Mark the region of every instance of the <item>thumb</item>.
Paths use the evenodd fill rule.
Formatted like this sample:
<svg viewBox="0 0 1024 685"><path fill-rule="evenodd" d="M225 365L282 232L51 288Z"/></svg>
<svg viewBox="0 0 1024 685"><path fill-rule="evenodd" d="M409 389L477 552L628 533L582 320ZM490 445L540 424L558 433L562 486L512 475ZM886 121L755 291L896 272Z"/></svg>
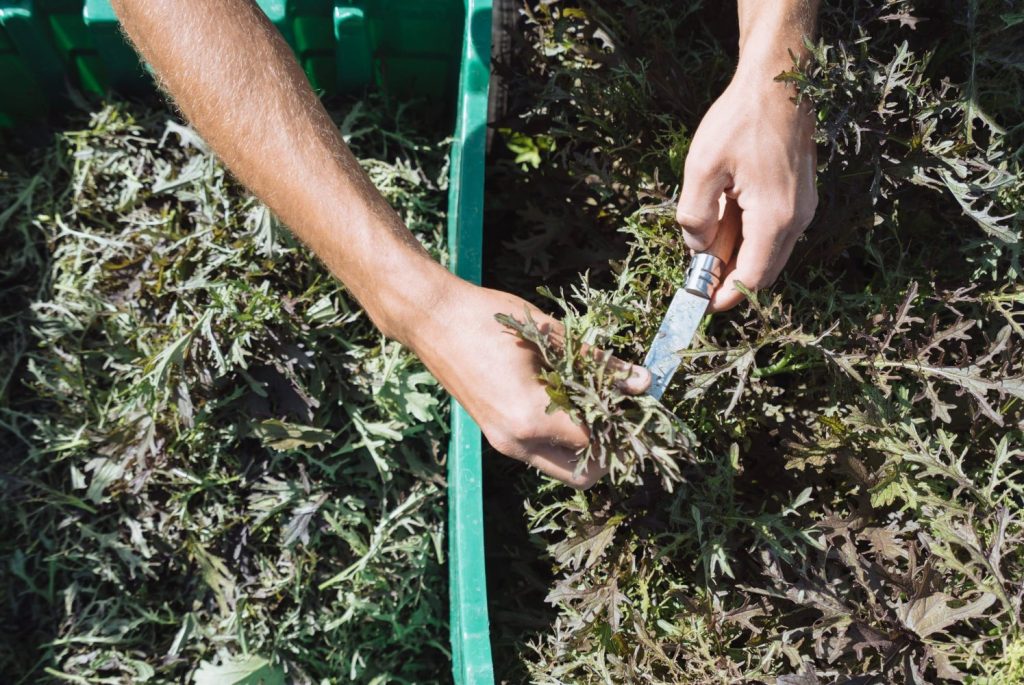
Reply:
<svg viewBox="0 0 1024 685"><path fill-rule="evenodd" d="M608 369L621 375L616 384L621 391L629 395L641 395L647 391L652 381L651 373L646 367L619 359L603 349L585 343L581 345L580 353L602 364ZM555 346L561 347L565 345L564 329L560 323L538 312L540 320L547 319L546 323L541 324L541 329ZM534 314L528 311L527 316Z"/></svg>
<svg viewBox="0 0 1024 685"><path fill-rule="evenodd" d="M598 348L584 345L581 352L604 364L606 368L622 376L616 384L620 391L628 395L640 395L646 392L650 386L652 379L650 371L642 365L630 363L613 356L608 352Z"/></svg>
<svg viewBox="0 0 1024 685"><path fill-rule="evenodd" d="M677 221L683 229L684 239L689 248L698 252L705 250L713 241L717 232L720 213L720 198L730 183L729 176L721 168L700 160L692 154L687 158L684 170L683 185L676 215Z"/></svg>

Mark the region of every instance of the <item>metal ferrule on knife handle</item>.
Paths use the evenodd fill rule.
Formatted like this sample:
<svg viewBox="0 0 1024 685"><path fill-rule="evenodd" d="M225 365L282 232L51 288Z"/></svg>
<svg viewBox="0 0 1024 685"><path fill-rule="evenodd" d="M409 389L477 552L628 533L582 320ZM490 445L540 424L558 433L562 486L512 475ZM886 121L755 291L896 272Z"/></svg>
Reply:
<svg viewBox="0 0 1024 685"><path fill-rule="evenodd" d="M683 289L687 292L697 295L709 300L720 282L724 265L721 259L710 253L697 253L692 259L688 268Z"/></svg>

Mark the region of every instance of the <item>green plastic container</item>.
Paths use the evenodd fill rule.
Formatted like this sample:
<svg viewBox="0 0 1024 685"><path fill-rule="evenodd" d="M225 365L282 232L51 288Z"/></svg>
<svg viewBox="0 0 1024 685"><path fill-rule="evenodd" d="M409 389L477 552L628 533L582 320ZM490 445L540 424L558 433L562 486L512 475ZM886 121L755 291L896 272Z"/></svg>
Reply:
<svg viewBox="0 0 1024 685"><path fill-rule="evenodd" d="M65 69L50 38L51 34L46 23L30 2L2 2L0 6L0 125L8 126L27 121L46 113L52 100L64 90L64 77Z"/></svg>
<svg viewBox="0 0 1024 685"><path fill-rule="evenodd" d="M259 5L291 45L314 88L325 93L353 93L374 87L392 96L425 98L439 114L455 114L450 177L448 235L452 271L468 281L481 282L483 196L489 89L492 0L258 0ZM108 0L0 0L0 127L10 127L34 121L67 106L70 89L102 94L112 90L128 94L152 89L151 79L122 35ZM454 681L459 685L492 685L494 681L488 621L484 558L480 430L461 406L453 401L449 456L449 544L451 639Z"/></svg>
<svg viewBox="0 0 1024 685"><path fill-rule="evenodd" d="M465 1L457 0L258 0L258 5L289 42L315 90L322 93L357 93L368 88L381 89L397 97L416 96L444 109L456 96ZM66 106L69 89L104 95L109 90L128 94L152 89L151 80L122 35L109 0L0 0L0 126L9 127L39 119Z"/></svg>
<svg viewBox="0 0 1024 685"><path fill-rule="evenodd" d="M494 681L489 632L484 551L482 497L481 432L463 408L453 400L451 425L452 437L448 458L449 480L448 500L449 512L450 621L454 679L458 685L491 685ZM467 0L458 94L457 117L452 154L449 200L449 244L453 272L471 282L480 284L482 268L482 235L485 155L486 150L492 19L492 0Z"/></svg>

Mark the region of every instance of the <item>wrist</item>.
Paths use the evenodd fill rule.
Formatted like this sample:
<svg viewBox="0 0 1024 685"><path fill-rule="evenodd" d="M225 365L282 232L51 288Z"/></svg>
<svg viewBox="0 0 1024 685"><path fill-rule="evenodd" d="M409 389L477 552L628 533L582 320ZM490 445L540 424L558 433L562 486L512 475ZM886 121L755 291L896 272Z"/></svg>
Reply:
<svg viewBox="0 0 1024 685"><path fill-rule="evenodd" d="M739 4L740 24L739 56L737 74L740 78L769 83L781 73L794 68L794 58L800 63L810 55L804 41L814 36L817 0L783 0L776 2L763 2L759 0L741 0Z"/></svg>
<svg viewBox="0 0 1024 685"><path fill-rule="evenodd" d="M414 255L409 260L380 278L369 296L360 300L373 321L384 335L399 342L417 353L430 325L463 282L440 265L425 255Z"/></svg>
<svg viewBox="0 0 1024 685"><path fill-rule="evenodd" d="M734 78L749 85L766 87L778 83L774 80L784 72L793 70L796 66L794 59L800 64L810 55L803 45L801 36L784 42L776 37L767 38L752 37L746 42L745 47L741 49Z"/></svg>
<svg viewBox="0 0 1024 685"><path fill-rule="evenodd" d="M342 185L335 193L327 193L334 201L317 208L317 213L308 219L302 232L309 246L349 291L383 335L415 350L414 340L417 330L446 297L458 279L435 260L406 227L400 218L365 179L368 189L363 196Z"/></svg>

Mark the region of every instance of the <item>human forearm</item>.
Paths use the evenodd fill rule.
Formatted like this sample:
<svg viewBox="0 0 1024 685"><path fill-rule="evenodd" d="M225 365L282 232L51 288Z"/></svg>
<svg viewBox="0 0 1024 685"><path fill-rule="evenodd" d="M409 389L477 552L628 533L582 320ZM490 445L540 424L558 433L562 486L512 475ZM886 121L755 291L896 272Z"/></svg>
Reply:
<svg viewBox="0 0 1024 685"><path fill-rule="evenodd" d="M409 325L441 298L452 277L432 261L374 187L340 137L281 36L251 0L116 0L114 5L127 33L187 118L237 178L265 202L285 224L303 240L347 286L386 334L406 341Z"/></svg>
<svg viewBox="0 0 1024 685"><path fill-rule="evenodd" d="M551 398L536 377L542 366L535 349L523 344L495 319L495 313L528 316L557 334L559 323L512 295L471 285L451 275L428 256L364 174L316 98L283 40L251 0L115 0L115 7L129 35L193 125L234 174L311 247L353 293L384 333L408 345L471 415L496 448L574 486L589 486L604 470L596 464L585 473L577 473L577 462L588 441L588 431L563 412L547 412ZM650 382L648 373L639 367L622 383L625 392L642 393Z"/></svg>
<svg viewBox="0 0 1024 685"><path fill-rule="evenodd" d="M792 67L791 54L798 57L806 55L804 39L814 35L819 4L819 0L737 0L740 34L739 48L740 52L738 73L775 76L779 73Z"/></svg>

